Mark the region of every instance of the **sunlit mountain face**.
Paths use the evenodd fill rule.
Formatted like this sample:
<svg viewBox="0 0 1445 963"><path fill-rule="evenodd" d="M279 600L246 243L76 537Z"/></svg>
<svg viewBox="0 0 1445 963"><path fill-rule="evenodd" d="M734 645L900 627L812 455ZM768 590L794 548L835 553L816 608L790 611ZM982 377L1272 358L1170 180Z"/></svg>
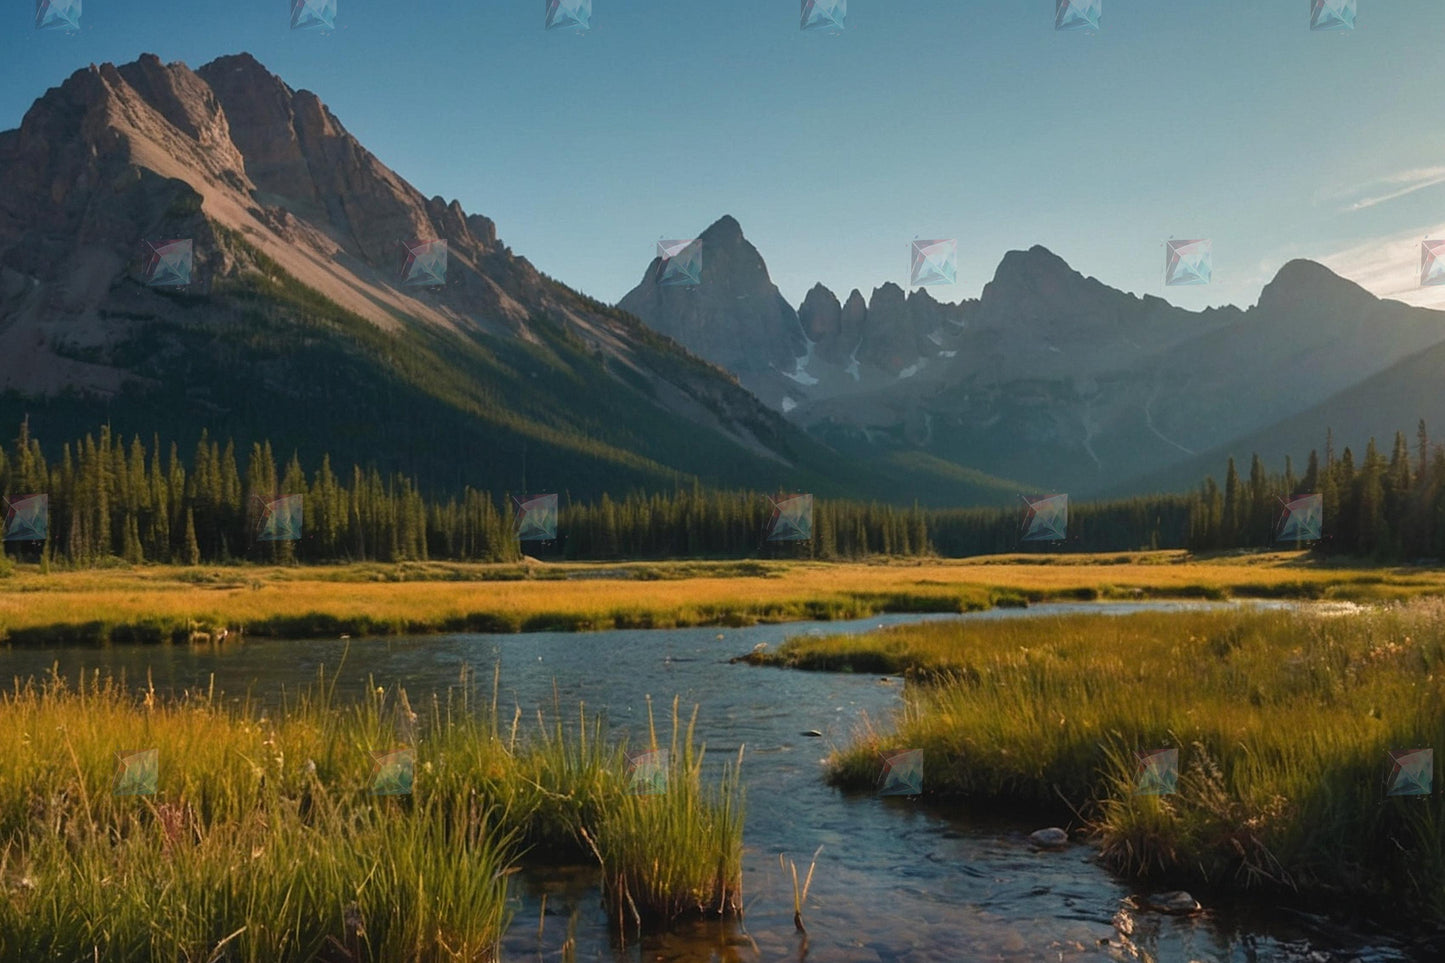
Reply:
<svg viewBox="0 0 1445 963"><path fill-rule="evenodd" d="M499 241L494 222L439 197L425 197L363 147L314 93L295 90L243 53L192 69L148 55L133 63L85 68L35 102L19 129L0 135L0 174L11 187L0 201L0 377L9 394L0 418L30 417L37 437L66 438L108 418L119 431L188 440L204 429L218 435L405 470L432 486L519 487L528 481L578 493L666 487L694 478L713 485L805 487L872 498L902 489L923 498L1001 498L1005 486L982 477L961 482L957 468L879 466L867 474L756 400L732 376L636 321L540 273Z"/></svg>

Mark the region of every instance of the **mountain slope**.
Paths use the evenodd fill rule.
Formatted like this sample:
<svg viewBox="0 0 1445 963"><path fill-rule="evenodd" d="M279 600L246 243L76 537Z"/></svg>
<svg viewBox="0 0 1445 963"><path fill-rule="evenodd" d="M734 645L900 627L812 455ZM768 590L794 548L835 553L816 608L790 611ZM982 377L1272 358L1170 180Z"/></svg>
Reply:
<svg viewBox="0 0 1445 963"><path fill-rule="evenodd" d="M1420 352L1306 410L1231 441L1140 481L1154 490L1184 491L1196 487L1206 475L1222 483L1228 457L1234 457L1241 473L1247 472L1250 457L1258 452L1274 470L1282 470L1284 455L1291 456L1297 475L1302 475L1311 449L1323 459L1327 432L1331 433L1337 454L1349 445L1358 456L1372 437L1386 452L1396 431L1403 431L1414 451L1418 421L1423 418L1438 440L1445 427L1445 343Z"/></svg>
<svg viewBox="0 0 1445 963"><path fill-rule="evenodd" d="M691 477L729 486L809 488L826 494L878 496L907 489L941 498L954 483L945 471L861 470L792 426L737 385L735 379L637 322L546 277L500 243L490 220L418 192L363 148L312 93L292 89L244 53L193 70L146 55L133 64L83 69L36 102L18 129L0 137L0 330L0 425L30 414L32 433L51 440L72 437L107 419L117 431L189 440L204 428L244 444L265 437L310 459L327 450L339 459L416 473L429 486L568 489L575 495L666 485ZM191 283L183 289L148 287L137 268L141 240L191 238L195 249ZM419 289L401 283L407 241L445 239L449 251L445 285Z"/></svg>

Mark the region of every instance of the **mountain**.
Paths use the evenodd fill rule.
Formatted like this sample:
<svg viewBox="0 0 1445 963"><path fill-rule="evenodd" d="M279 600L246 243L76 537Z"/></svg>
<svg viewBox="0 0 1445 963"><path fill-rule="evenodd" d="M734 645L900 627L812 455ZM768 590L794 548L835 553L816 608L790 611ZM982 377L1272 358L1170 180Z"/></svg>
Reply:
<svg viewBox="0 0 1445 963"><path fill-rule="evenodd" d="M642 282L618 303L619 309L635 315L688 349L736 374L744 388L774 397L782 375L793 372L806 352L806 341L796 313L773 285L759 252L744 238L739 223L730 216L723 216L694 241L701 247L701 284L663 284L664 261L658 256L648 267Z"/></svg>
<svg viewBox="0 0 1445 963"><path fill-rule="evenodd" d="M664 285L662 258L653 259L639 283L617 305L692 351L736 374L741 384L769 404L787 413L803 401L856 393L914 374L948 345L961 328L968 304L940 305L923 289L908 294L891 282L875 290L868 301L855 289L844 302L821 284L814 287L795 312L771 281L761 255L745 237L736 219L726 214L698 236L703 266L699 285Z"/></svg>
<svg viewBox="0 0 1445 963"><path fill-rule="evenodd" d="M1291 456L1297 476L1302 474L1312 449L1323 459L1328 431L1337 454L1352 446L1357 460L1372 437L1387 453L1396 430L1404 433L1414 453L1418 421L1423 419L1437 440L1445 430L1445 394L1439 387L1445 384L1445 344L1439 344L1411 356L1301 412L1216 447L1143 479L1141 484L1156 489L1181 490L1196 486L1207 475L1222 483L1228 457L1234 457L1240 474L1246 473L1252 454L1259 453L1273 470L1283 470L1283 456Z"/></svg>
<svg viewBox="0 0 1445 963"><path fill-rule="evenodd" d="M892 283L876 289L866 304L855 289L844 304L821 284L809 291L797 314L809 344L783 386L771 383L754 370L737 372L742 382L829 446L862 459L912 452L1032 486L1084 495L1119 494L1197 484L1207 466L1201 457L1285 422L1317 444L1331 418L1379 433L1395 431L1398 405L1338 410L1316 407L1358 385L1367 397L1383 397L1384 388L1363 388L1371 379L1445 342L1445 313L1378 299L1313 261L1292 261L1280 269L1253 307L1186 311L1156 297L1132 295L1083 276L1046 248L1007 252L977 301L938 303L922 288L908 294ZM1438 379L1427 361L1395 373L1411 382L1390 389L1403 398L1424 398ZM673 319L665 310L637 311L647 322L667 331ZM706 276L693 297L710 299L709 284L727 290L727 275ZM627 297L641 304L648 281ZM693 346L705 357L722 362L701 342ZM727 327L726 311L712 317L713 327ZM1412 428L1418 415L1405 415L1404 427Z"/></svg>
<svg viewBox="0 0 1445 963"><path fill-rule="evenodd" d="M30 417L32 435L58 442L109 421L115 431L189 441L204 429L242 444L269 437L284 458L295 448L313 467L319 454L414 474L427 486L567 490L579 496L698 480L716 485L813 489L828 495L999 498L1008 487L953 467L915 458L885 460L868 473L790 424L739 386L735 378L636 321L547 277L500 242L493 221L414 188L363 147L314 93L292 89L246 53L192 69L145 54L132 64L83 68L35 102L18 128L0 136L0 425ZM188 285L152 286L139 258L143 243L189 238L193 253ZM421 288L404 283L408 244L446 241L445 283ZM729 250L723 230L711 239L723 267L746 268L744 249Z"/></svg>

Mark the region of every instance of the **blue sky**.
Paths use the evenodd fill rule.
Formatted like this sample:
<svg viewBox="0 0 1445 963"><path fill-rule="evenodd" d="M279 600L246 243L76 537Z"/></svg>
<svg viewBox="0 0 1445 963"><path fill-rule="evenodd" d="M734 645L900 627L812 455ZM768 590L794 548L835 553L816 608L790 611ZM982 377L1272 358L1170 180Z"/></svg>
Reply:
<svg viewBox="0 0 1445 963"><path fill-rule="evenodd" d="M79 35L34 30L32 0L7 0L0 12L0 128L15 127L34 98L89 62L126 62L146 51L193 66L246 49L294 87L315 90L363 144L428 195L440 194L495 219L503 240L543 270L600 299L615 302L641 278L659 237L692 237L725 212L737 218L794 305L817 280L839 292L907 280L909 242L915 236L959 239L958 284L930 289L941 300L977 296L1006 250L1043 243L1086 274L1133 292L1158 294L1187 307L1256 301L1261 286L1290 257L1315 257L1380 293L1426 304L1443 288L1415 290L1420 238L1445 235L1445 123L1438 121L1438 64L1445 45L1445 5L1435 0L1362 0L1355 31L1311 32L1308 0L1104 0L1100 33L1055 32L1052 0L852 0L840 37L799 31L799 0L595 0L594 30L580 38L542 30L544 0L340 0L336 31L328 35L289 30L288 0L86 0ZM1164 240L1170 236L1213 239L1215 283L1206 287L1164 287Z"/></svg>

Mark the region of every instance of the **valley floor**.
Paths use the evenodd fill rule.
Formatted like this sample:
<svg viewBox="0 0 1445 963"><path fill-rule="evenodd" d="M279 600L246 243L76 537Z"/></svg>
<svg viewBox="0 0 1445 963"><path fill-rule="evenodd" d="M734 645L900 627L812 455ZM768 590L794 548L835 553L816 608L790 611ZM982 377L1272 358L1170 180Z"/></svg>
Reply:
<svg viewBox="0 0 1445 963"><path fill-rule="evenodd" d="M243 566L154 566L45 572L23 564L0 583L0 642L16 645L202 641L243 636L297 638L449 632L500 632L752 624L757 622L865 617L880 612L950 612L1053 600L1163 598L1286 598L1376 601L1445 593L1445 569L1417 567L1376 567L1324 562L1302 553L1264 553L1208 557L1167 551L1100 555L1008 555L955 560L917 559L838 563L767 560L508 564L415 563L277 567Z"/></svg>

